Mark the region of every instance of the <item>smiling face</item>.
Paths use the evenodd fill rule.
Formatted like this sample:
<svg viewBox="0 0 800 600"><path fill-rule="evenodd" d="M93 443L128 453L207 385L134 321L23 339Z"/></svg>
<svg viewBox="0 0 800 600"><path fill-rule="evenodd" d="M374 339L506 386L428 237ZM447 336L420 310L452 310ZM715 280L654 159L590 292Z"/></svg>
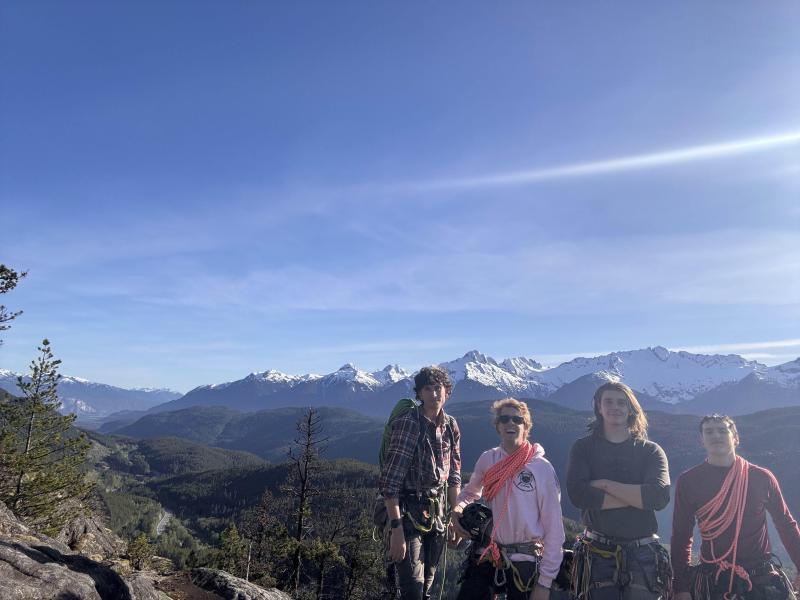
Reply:
<svg viewBox="0 0 800 600"><path fill-rule="evenodd" d="M447 398L447 391L445 385L441 384L428 384L419 389L418 394L419 398L423 403L424 408L434 414L438 414L442 409Z"/></svg>
<svg viewBox="0 0 800 600"><path fill-rule="evenodd" d="M627 395L623 392L618 390L610 389L604 391L599 401L597 409L605 424L611 427L620 427L628 425L628 418L631 414L631 407Z"/></svg>
<svg viewBox="0 0 800 600"><path fill-rule="evenodd" d="M737 434L722 420L713 419L704 421L701 428L702 443L709 457L715 457L719 458L735 454L735 449L739 442Z"/></svg>
<svg viewBox="0 0 800 600"><path fill-rule="evenodd" d="M495 418L495 426L504 447L518 447L524 442L528 435L530 429L525 422L525 418L518 409L512 406L503 406Z"/></svg>

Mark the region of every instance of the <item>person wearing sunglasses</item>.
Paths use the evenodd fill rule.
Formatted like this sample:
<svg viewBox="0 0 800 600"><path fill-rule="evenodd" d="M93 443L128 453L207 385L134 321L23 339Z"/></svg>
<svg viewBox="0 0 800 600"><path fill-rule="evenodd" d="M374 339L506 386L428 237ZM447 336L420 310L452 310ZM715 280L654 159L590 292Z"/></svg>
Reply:
<svg viewBox="0 0 800 600"><path fill-rule="evenodd" d="M533 423L527 404L511 398L496 401L492 408L494 426L500 438L500 445L484 452L478 459L469 482L461 491L452 512L452 525L458 536L468 539L471 534L463 528L460 519L466 506L482 498L492 510L493 526L488 540L473 542L457 600L489 600L498 592L505 592L507 600L549 600L551 583L558 573L562 559L562 548L565 538L560 501L560 488L553 466L544 456L544 448L527 440Z"/></svg>

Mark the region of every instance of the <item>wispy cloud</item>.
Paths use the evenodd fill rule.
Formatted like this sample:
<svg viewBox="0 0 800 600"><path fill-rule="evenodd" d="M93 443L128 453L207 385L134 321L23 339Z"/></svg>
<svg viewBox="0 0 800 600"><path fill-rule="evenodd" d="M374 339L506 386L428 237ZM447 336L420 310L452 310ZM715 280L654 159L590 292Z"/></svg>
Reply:
<svg viewBox="0 0 800 600"><path fill-rule="evenodd" d="M178 268L168 261L127 279L114 275L91 286L80 286L82 294L115 295L152 305L209 309L232 307L264 313L280 311L393 311L434 313L477 310L616 311L647 305L800 305L800 283L795 275L800 264L800 237L790 232L733 230L689 235L631 236L616 239L614 244L592 239L568 242L524 240L512 248L499 247L495 250L453 252L451 248L367 263L361 266L306 266L256 267L239 274L221 273L198 262Z"/></svg>
<svg viewBox="0 0 800 600"><path fill-rule="evenodd" d="M673 149L556 166L467 177L440 179L394 184L367 186L386 192L421 192L450 191L523 185L532 183L658 168L681 164L718 159L739 155L762 152L782 147L800 144L800 131L792 131L774 135L742 139L732 141Z"/></svg>
<svg viewBox="0 0 800 600"><path fill-rule="evenodd" d="M724 344L718 344L669 348L672 350L681 350L694 353L712 354L721 353L746 353L752 356L766 357L773 355L770 353L753 353L753 351L792 348L800 348L800 338L791 339L751 342L743 342Z"/></svg>

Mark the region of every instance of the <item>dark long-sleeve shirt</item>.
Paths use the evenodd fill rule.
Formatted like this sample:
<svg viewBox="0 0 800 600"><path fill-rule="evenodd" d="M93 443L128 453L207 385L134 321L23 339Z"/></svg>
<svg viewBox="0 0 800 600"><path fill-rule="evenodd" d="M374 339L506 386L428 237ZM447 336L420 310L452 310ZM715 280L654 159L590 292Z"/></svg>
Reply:
<svg viewBox="0 0 800 600"><path fill-rule="evenodd" d="M571 448L567 468L567 490L571 503L582 511L582 521L586 527L609 537L632 540L645 537L657 532L656 510L662 510L669 502L669 491L670 483L667 459L663 450L654 442L630 439L620 443L609 442L600 433L594 433L576 441ZM606 479L626 484L641 485L641 492L643 508L627 507L612 509L601 509L607 492L590 485L591 480Z"/></svg>
<svg viewBox="0 0 800 600"><path fill-rule="evenodd" d="M385 498L398 498L402 491L416 491L419 483L421 490L438 487L446 481L451 488L461 485L460 431L455 419L451 416L440 413L436 423L429 420L421 411L411 410L394 419L391 424L391 436L385 463L379 481L379 488ZM424 438L420 444L420 424L426 429ZM452 430L452 444L447 428L448 419Z"/></svg>
<svg viewBox="0 0 800 600"><path fill-rule="evenodd" d="M800 568L800 532L797 524L784 501L778 482L772 473L767 469L751 464L748 473L748 486L742 523L737 545L737 563L747 569L769 558L771 550L767 527L766 512L770 514L781 539L796 567ZM676 486L671 545L671 551L674 574L674 588L676 592L689 591L690 587L688 568L691 561L692 542L697 510L713 498L719 491L730 467L713 466L705 462L679 475ZM716 540L714 545L717 557L724 554L733 542L734 531L732 526ZM705 541L701 544L701 555L708 560L712 559L710 543Z"/></svg>

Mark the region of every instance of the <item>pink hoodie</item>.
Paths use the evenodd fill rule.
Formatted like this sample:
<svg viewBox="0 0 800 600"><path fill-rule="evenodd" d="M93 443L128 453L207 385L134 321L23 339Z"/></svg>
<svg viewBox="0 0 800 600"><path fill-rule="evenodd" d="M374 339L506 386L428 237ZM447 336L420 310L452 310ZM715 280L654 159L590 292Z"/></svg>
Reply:
<svg viewBox="0 0 800 600"><path fill-rule="evenodd" d="M542 540L544 548L539 570L539 583L545 587L550 587L559 570L562 558L562 545L565 539L560 502L560 487L553 466L544 456L544 450L540 444L535 455L515 477L512 482L507 514L500 519L500 513L506 504L507 488L503 488L489 505L495 518L500 520L495 525L495 539L498 544L511 544ZM490 467L508 456L500 446L485 452L480 456L470 479L458 496L456 507L461 509L482 497L484 475ZM531 560L530 555L512 554L509 558L513 560Z"/></svg>

